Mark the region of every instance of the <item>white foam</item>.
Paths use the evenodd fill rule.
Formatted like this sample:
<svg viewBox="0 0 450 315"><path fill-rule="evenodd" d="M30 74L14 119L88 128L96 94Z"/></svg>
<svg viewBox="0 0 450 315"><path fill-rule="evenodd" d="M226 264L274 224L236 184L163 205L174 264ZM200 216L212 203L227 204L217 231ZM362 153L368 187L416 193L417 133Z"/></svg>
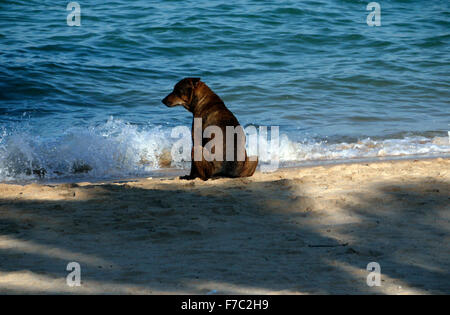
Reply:
<svg viewBox="0 0 450 315"><path fill-rule="evenodd" d="M83 177L83 174L73 174L74 165L87 165L91 170L86 175L93 177L109 177L138 176L148 174L159 168L160 157L165 149L170 148L170 134L168 130L164 130L159 127L147 128L139 128L116 119L111 118L103 125L99 127L83 128L71 128L62 135L54 138L44 138L31 134L25 130L8 135L4 134L0 140L0 180L28 179L34 177L29 174L29 170L42 168L46 170L46 178L57 178L63 176Z"/></svg>
<svg viewBox="0 0 450 315"><path fill-rule="evenodd" d="M325 141L314 142L307 140L300 142L292 142L285 135L280 142L280 162L287 162L321 160L342 160L366 158L393 157L415 155L431 156L450 153L450 143L448 138L439 137L429 138L420 136L414 137L406 137L402 139L394 139L374 140L367 138L354 143L329 143Z"/></svg>
<svg viewBox="0 0 450 315"><path fill-rule="evenodd" d="M87 128L75 127L58 136L46 137L34 134L27 125L8 131L0 129L0 181L37 179L37 176L31 172L36 169L46 169L46 179L67 178L121 178L134 176L139 177L148 176L165 166L188 169L190 153L174 152L173 157L169 154L175 141L180 140L171 137L172 128L163 128L159 126L136 126L117 119L110 118L107 122L100 126ZM301 164L308 161L325 161L418 155L425 156L450 155L450 142L448 137L438 137L430 138L419 136L394 139L375 140L367 138L354 143L331 143L325 140L319 141L308 139L301 141L291 141L287 135L281 134L278 149L271 148L267 141L263 141L260 148L268 148L271 157L276 149L281 164ZM74 174L74 166L84 169L83 173Z"/></svg>

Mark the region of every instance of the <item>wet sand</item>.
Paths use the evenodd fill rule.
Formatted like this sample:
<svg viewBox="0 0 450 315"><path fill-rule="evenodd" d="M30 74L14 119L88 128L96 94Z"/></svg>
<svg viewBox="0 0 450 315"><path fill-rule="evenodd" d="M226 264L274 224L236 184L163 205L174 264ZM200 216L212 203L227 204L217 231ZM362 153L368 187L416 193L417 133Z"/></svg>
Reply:
<svg viewBox="0 0 450 315"><path fill-rule="evenodd" d="M126 182L47 185L33 184L24 186L0 184L0 293L149 294L205 294L213 292L217 294L413 294L450 294L450 159L431 159L334 165L282 170L268 174L257 173L252 178L184 181L177 179L145 179ZM66 284L67 264L74 261L81 265L81 287L70 287ZM375 261L381 265L381 286L368 287L366 265Z"/></svg>

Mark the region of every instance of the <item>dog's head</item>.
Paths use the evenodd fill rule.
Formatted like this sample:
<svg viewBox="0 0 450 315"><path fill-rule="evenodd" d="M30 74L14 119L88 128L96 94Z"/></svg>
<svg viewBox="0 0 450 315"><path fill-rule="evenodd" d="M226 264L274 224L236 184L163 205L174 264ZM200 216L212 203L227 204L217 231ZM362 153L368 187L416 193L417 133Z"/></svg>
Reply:
<svg viewBox="0 0 450 315"><path fill-rule="evenodd" d="M200 81L200 78L185 78L178 82L174 87L173 91L162 100L165 105L169 107L179 106L180 105L184 107L189 110L191 110L192 105L195 95L194 93Z"/></svg>

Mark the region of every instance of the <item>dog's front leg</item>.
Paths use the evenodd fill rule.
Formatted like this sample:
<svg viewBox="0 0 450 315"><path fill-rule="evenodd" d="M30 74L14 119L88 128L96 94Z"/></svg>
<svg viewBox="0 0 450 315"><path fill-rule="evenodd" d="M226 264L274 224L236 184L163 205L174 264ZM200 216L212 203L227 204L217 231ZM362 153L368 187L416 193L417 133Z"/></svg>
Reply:
<svg viewBox="0 0 450 315"><path fill-rule="evenodd" d="M191 170L189 175L181 176L180 179L185 180L192 180L198 177L199 177L199 175L196 169L196 165L193 160L191 163Z"/></svg>
<svg viewBox="0 0 450 315"><path fill-rule="evenodd" d="M181 176L180 179L185 180L190 180L200 177L197 168L197 164L194 157L194 147L192 147L191 154L191 168L190 173L189 175ZM198 149L199 151L203 153L203 148L200 145ZM203 154L202 155L202 160L203 158Z"/></svg>
<svg viewBox="0 0 450 315"><path fill-rule="evenodd" d="M179 178L182 179L191 180L199 177L203 180L207 180L212 177L214 170L213 163L205 159L205 153L210 158L210 153L201 146L197 146L197 150L202 153L201 156L201 160L196 160L194 157L194 148L192 149L191 158L192 159L190 175L184 176Z"/></svg>

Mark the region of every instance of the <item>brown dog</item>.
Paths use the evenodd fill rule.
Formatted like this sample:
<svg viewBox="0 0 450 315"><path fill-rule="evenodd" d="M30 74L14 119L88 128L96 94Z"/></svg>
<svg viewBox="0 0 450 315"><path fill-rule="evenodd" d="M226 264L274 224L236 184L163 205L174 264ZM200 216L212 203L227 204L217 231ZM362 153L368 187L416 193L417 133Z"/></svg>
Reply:
<svg viewBox="0 0 450 315"><path fill-rule="evenodd" d="M222 100L205 84L198 78L185 78L176 84L172 93L171 93L161 101L167 106L171 107L180 105L184 107L193 114L192 135L193 146L191 157L192 159L190 175L182 177L182 179L194 179L198 177L204 180L215 177L248 177L253 175L257 166L258 161L256 157L252 159L248 159L245 149L245 135L236 118L227 108ZM217 126L222 132L223 150L221 153L219 147L208 145L209 141L217 140L218 135L214 132L206 132L211 136L210 140L203 137L205 130L209 127L216 128L212 126ZM242 132L237 132L232 134L233 140L225 136L232 128L238 127ZM198 118L201 118L201 130L195 121L199 122ZM227 147L227 138L230 145L230 147ZM231 154L229 154L229 148L232 148ZM202 140L194 138L200 136ZM211 147L210 151L207 147ZM200 151L201 155L197 155Z"/></svg>

